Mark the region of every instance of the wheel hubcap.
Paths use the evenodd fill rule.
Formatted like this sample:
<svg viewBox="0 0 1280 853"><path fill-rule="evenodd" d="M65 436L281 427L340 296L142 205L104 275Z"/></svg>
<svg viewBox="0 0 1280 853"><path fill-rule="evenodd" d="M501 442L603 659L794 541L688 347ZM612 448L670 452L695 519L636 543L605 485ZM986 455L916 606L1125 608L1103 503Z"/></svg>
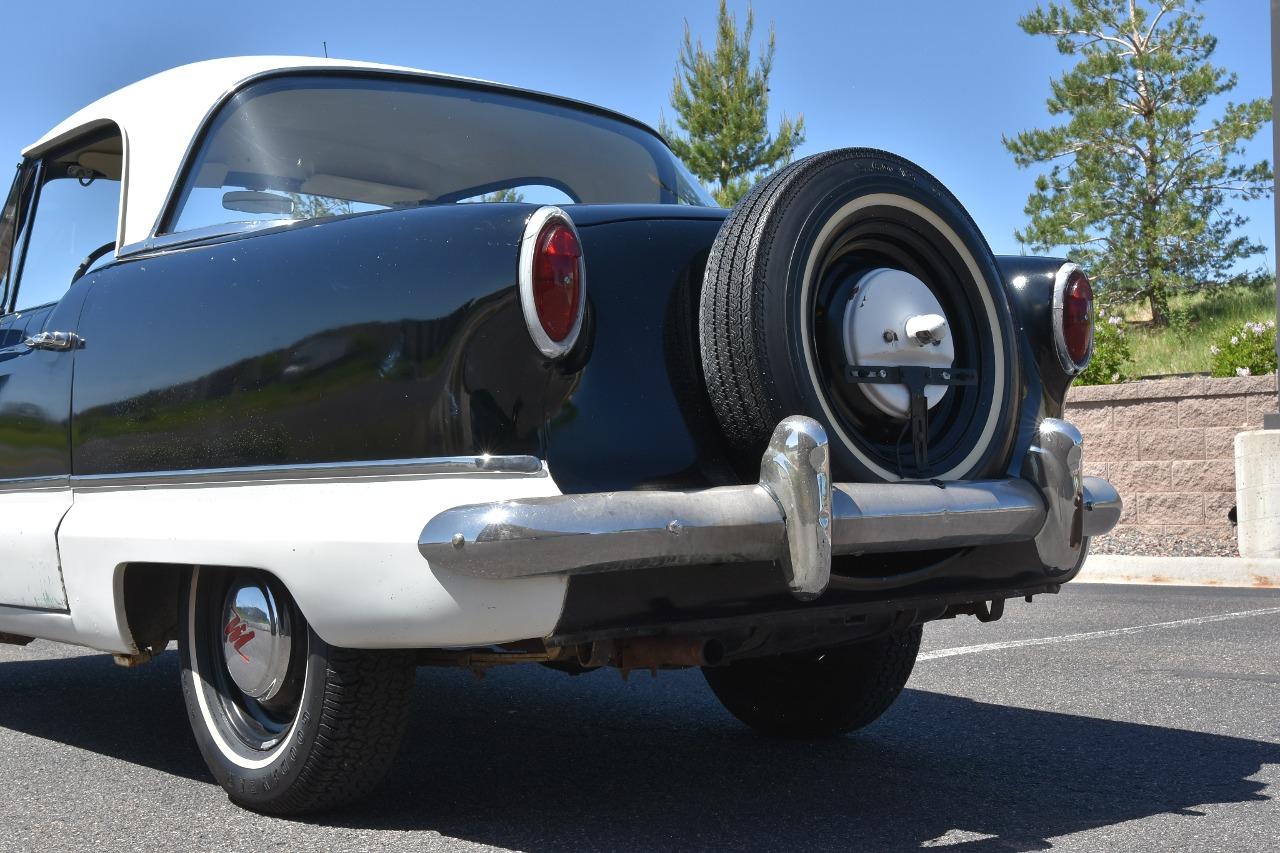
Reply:
<svg viewBox="0 0 1280 853"><path fill-rule="evenodd" d="M235 685L247 696L260 701L267 701L279 694L288 673L292 649L291 628L287 608L282 608L266 583L246 580L232 585L228 592L223 610L222 646L227 671Z"/></svg>
<svg viewBox="0 0 1280 853"><path fill-rule="evenodd" d="M947 319L940 302L927 285L914 275L899 269L878 268L865 273L858 282L846 304L843 321L844 351L849 364L860 366L922 366L944 368L953 366L955 350ZM905 419L909 412L910 397L905 385L869 384L860 387L869 402L882 412L898 419ZM947 393L947 386L931 385L924 387L929 408L936 406Z"/></svg>

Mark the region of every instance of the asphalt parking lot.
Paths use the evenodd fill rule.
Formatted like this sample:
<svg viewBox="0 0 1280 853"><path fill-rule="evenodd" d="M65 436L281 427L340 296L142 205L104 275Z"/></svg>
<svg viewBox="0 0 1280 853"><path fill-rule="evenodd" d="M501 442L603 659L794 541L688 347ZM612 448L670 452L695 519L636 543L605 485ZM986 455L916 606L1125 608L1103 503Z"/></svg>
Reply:
<svg viewBox="0 0 1280 853"><path fill-rule="evenodd" d="M1097 850L1275 850L1280 844L1280 591L1079 585L1029 604L1011 604L1004 621L989 626L967 619L927 626L924 651L906 693L882 720L858 735L827 744L768 742L751 735L721 710L695 671L633 676L626 684L612 671L574 678L539 667L512 667L478 680L463 671L421 670L409 736L390 781L358 809L301 822L263 818L231 806L207 773L186 726L173 651L147 667L122 671L107 657L42 642L23 648L0 646L0 849L187 850L327 849L340 850L888 850L948 847L966 851Z"/></svg>

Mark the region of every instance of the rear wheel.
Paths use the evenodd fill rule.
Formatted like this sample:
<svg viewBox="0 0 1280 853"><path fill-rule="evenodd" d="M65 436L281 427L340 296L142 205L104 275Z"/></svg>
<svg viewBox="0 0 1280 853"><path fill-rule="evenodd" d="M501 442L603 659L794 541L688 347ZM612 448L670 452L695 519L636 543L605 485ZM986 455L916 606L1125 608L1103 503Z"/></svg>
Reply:
<svg viewBox="0 0 1280 853"><path fill-rule="evenodd" d="M787 738L820 738L843 734L866 726L882 715L898 697L913 669L922 636L921 626L917 625L871 640L832 649L744 660L719 667L703 668L707 682L726 709L743 723L764 734Z"/></svg>
<svg viewBox="0 0 1280 853"><path fill-rule="evenodd" d="M196 741L213 775L237 804L266 813L294 814L338 805L364 796L380 781L394 758L405 725L414 668L410 653L342 649L330 646L313 632L281 583L265 573L246 570L215 570L196 568L182 597L180 656L183 692Z"/></svg>

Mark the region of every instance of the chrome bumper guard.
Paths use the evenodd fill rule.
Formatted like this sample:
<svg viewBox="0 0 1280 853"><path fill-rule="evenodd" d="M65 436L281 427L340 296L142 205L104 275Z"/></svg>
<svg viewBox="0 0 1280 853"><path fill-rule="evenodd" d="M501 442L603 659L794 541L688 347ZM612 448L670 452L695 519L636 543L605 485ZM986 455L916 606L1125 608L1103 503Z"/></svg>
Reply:
<svg viewBox="0 0 1280 853"><path fill-rule="evenodd" d="M1085 538L1108 532L1119 520L1122 501L1114 488L1102 478L1081 476L1081 433L1067 421L1046 418L1024 460L1022 478L949 482L831 483L827 436L819 423L796 415L779 423L764 455L758 484L691 491L625 491L534 498L452 507L430 519L419 538L419 550L432 566L474 577L504 579L554 574L567 575L667 566L779 560L792 594L805 601L820 596L829 585L832 555L921 550L1033 540L1042 563L1050 570L1067 571L1081 562Z"/></svg>

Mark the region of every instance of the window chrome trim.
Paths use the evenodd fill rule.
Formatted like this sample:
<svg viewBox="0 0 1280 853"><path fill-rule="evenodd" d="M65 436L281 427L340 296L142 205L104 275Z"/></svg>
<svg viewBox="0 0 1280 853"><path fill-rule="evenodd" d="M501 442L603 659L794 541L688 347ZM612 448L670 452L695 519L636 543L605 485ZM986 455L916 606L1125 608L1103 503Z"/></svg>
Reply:
<svg viewBox="0 0 1280 853"><path fill-rule="evenodd" d="M1092 357L1094 345L1093 318L1091 319L1089 346L1083 360L1077 363L1071 357L1066 343L1063 324L1065 289L1072 274L1083 271L1078 264L1067 262L1058 269L1055 275L1053 291L1052 316L1051 322L1056 354L1063 370L1070 376L1076 376L1087 367Z"/></svg>
<svg viewBox="0 0 1280 853"><path fill-rule="evenodd" d="M534 343L542 354L553 359L562 357L570 351L577 342L583 323L587 298L587 285L584 256L579 256L579 301L577 315L569 334L561 341L554 341L546 333L538 316L534 295L533 268L538 239L545 227L554 220L569 228L581 249L582 241L573 221L563 209L555 206L543 206L536 210L526 222L520 243L518 267L518 277L521 306L527 329Z"/></svg>
<svg viewBox="0 0 1280 853"><path fill-rule="evenodd" d="M9 306L11 295L16 299L16 283L21 271L20 266L24 256L31 211L35 198L37 188L30 185L39 178L40 160L24 159L17 164L14 177L9 192L0 208L0 228L5 227L3 216L11 200L13 204L13 217L9 225L11 241L6 267L0 270L0 314L11 313ZM30 186L31 192L26 204L22 204L22 197ZM5 238L0 233L0 242Z"/></svg>
<svg viewBox="0 0 1280 853"><path fill-rule="evenodd" d="M531 455L479 455L430 458L307 464L298 464L87 475L60 475L0 480L0 492L34 489L46 490L71 488L78 491L89 490L326 481L411 479L458 476L546 477L548 473L543 460Z"/></svg>
<svg viewBox="0 0 1280 853"><path fill-rule="evenodd" d="M29 180L31 184L31 194L25 209L15 219L14 243L11 251L9 276L6 281L6 286L4 298L3 313L16 313L35 309L17 308L18 291L23 277L28 248L43 186L45 167L45 159L24 161L24 168L29 168Z"/></svg>
<svg viewBox="0 0 1280 853"><path fill-rule="evenodd" d="M35 310L43 305L19 308L16 301L18 297L16 285L20 285L34 223L45 184L46 163L50 160L84 145L89 145L111 139L116 135L120 137L122 162L116 209L116 223L112 233L114 237L113 250L116 260L120 257L125 225L130 174L129 160L131 151L128 133L115 119L96 119L67 132L57 144L43 149L37 156L25 158L18 168L25 168L32 163L32 197L25 216L22 251L17 268L6 282L0 313ZM61 294L58 299L46 304L53 304L61 300ZM67 289L76 282L70 281Z"/></svg>
<svg viewBox="0 0 1280 853"><path fill-rule="evenodd" d="M165 249L211 244L263 232L289 229L315 220L291 219L277 219L246 222L223 223L151 237L122 247L116 254L117 259Z"/></svg>

